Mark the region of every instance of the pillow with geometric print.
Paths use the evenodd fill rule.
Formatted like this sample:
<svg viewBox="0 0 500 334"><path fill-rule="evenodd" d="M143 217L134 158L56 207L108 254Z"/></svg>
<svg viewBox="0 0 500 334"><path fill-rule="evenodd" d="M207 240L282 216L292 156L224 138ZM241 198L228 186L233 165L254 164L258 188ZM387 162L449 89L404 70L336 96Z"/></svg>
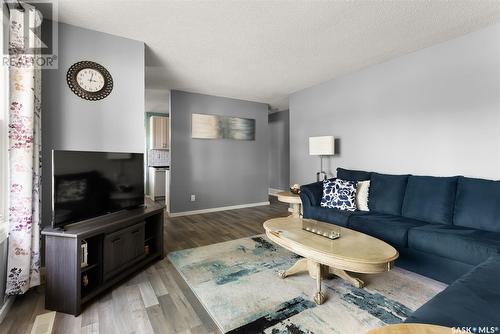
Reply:
<svg viewBox="0 0 500 334"><path fill-rule="evenodd" d="M333 208L346 211L356 211L356 196L357 182L338 179L323 180L323 195L320 204L321 207L329 208Z"/></svg>

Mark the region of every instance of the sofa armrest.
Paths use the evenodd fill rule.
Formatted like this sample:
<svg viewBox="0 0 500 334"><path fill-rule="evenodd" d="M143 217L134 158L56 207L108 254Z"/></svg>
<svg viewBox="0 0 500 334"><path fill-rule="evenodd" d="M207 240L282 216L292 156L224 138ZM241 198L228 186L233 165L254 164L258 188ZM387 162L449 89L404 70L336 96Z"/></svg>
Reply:
<svg viewBox="0 0 500 334"><path fill-rule="evenodd" d="M304 209L306 209L309 207L320 206L320 204L323 192L323 182L322 181L300 186L300 195Z"/></svg>

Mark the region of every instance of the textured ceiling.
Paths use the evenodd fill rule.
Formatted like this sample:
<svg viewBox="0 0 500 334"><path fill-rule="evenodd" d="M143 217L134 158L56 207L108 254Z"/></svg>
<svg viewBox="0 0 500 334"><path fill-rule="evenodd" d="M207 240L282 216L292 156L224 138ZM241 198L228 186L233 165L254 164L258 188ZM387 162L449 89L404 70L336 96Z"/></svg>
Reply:
<svg viewBox="0 0 500 334"><path fill-rule="evenodd" d="M289 94L372 64L378 63L467 33L500 21L500 1L293 1L163 1L59 0L59 21L146 42L146 87L175 89L269 103L275 108L287 108Z"/></svg>

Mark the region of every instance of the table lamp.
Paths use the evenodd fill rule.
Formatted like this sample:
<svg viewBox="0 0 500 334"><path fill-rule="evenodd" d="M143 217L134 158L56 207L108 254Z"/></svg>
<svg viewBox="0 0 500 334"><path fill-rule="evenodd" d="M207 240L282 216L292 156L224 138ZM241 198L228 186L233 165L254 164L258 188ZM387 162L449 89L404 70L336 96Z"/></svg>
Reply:
<svg viewBox="0 0 500 334"><path fill-rule="evenodd" d="M323 179L325 180L327 179L327 175L325 171L323 171L323 156L330 156L335 154L335 149L334 144L335 138L332 136L320 136L316 137L309 137L309 155L316 155L320 156L320 171L316 173L318 183L320 180L320 175L323 174Z"/></svg>

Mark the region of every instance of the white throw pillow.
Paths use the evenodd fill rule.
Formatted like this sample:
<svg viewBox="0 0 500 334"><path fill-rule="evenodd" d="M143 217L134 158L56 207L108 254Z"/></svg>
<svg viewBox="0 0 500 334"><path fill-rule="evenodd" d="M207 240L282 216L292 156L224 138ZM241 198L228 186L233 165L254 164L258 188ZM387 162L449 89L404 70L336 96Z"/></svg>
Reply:
<svg viewBox="0 0 500 334"><path fill-rule="evenodd" d="M369 193L370 181L368 180L366 181L358 181L356 191L356 206L359 211L369 211L368 203Z"/></svg>

